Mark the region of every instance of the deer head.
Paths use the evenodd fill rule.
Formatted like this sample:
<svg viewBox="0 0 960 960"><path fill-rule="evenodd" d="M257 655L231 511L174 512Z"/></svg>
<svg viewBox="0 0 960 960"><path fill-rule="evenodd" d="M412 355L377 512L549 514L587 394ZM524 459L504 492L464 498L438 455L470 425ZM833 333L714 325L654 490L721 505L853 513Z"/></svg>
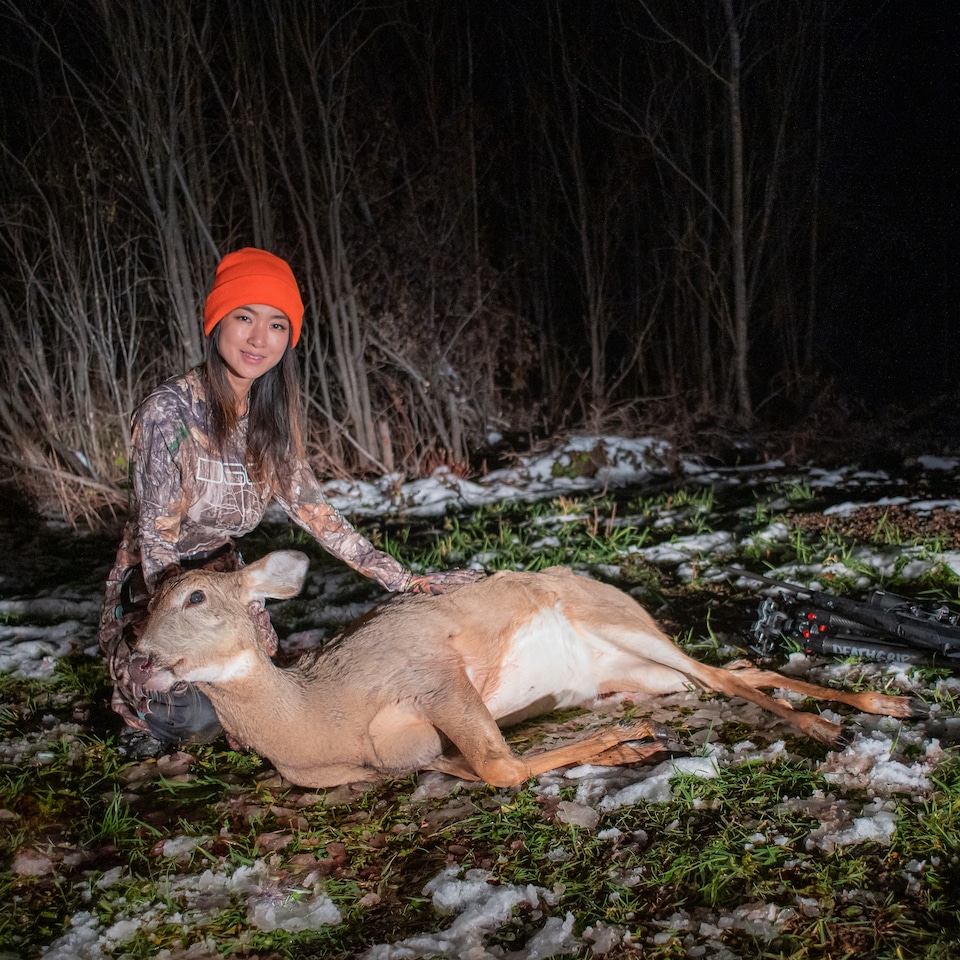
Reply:
<svg viewBox="0 0 960 960"><path fill-rule="evenodd" d="M149 690L167 690L177 682L215 682L245 675L265 653L258 638L255 617L261 603L268 598L287 599L301 591L309 562L305 554L294 551L276 551L236 572L189 571L163 584L152 602L150 616L130 664L130 679Z"/></svg>

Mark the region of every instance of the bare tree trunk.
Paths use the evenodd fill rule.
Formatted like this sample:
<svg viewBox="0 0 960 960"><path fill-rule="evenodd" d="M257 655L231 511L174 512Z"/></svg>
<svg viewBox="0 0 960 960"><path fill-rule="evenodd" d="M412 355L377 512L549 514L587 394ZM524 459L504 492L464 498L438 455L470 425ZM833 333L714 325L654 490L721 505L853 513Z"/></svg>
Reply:
<svg viewBox="0 0 960 960"><path fill-rule="evenodd" d="M817 27L817 55L816 99L814 123L814 150L812 180L811 215L808 250L809 263L806 320L801 362L804 371L812 368L814 356L814 338L818 315L819 287L819 245L821 173L824 146L823 138L826 44L824 33L824 25L826 20L827 0L823 0L819 10L819 21Z"/></svg>
<svg viewBox="0 0 960 960"><path fill-rule="evenodd" d="M743 421L749 421L753 414L748 375L749 369L749 341L750 319L747 295L744 178L744 137L740 98L741 94L741 42L738 22L733 9L733 0L722 0L728 28L729 62L728 84L731 155L731 240L732 248L734 320L734 346L733 363L738 415Z"/></svg>

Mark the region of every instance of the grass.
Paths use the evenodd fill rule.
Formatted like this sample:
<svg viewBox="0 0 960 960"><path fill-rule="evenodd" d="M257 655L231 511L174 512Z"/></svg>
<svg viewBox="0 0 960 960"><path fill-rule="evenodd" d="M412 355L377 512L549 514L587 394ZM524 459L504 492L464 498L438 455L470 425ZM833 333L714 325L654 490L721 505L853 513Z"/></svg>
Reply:
<svg viewBox="0 0 960 960"><path fill-rule="evenodd" d="M541 570L554 565L583 566L619 563L624 551L644 544L650 533L631 524L601 522L598 503L562 498L550 503L533 504L522 510L513 505L481 507L469 518L447 517L432 543L424 547L417 543L415 532L408 527L384 539L382 546L411 568L417 570L443 569L478 561L488 570L505 569Z"/></svg>
<svg viewBox="0 0 960 960"><path fill-rule="evenodd" d="M929 794L895 800L896 829L890 844L864 843L828 851L806 843L820 822L799 803L835 790L819 771L826 749L796 738L776 760L721 764L715 777L676 776L669 803L637 802L600 815L595 829L565 822L562 804L579 804L576 780L541 793L533 784L507 791L482 786L414 800L419 776L319 798L282 782L258 756L227 750L222 742L197 748L186 772L130 763L120 755L105 713L84 723L73 720L78 704L106 704L109 692L102 665L96 658L63 658L49 680L23 680L0 674L0 732L6 743L24 742L24 760L4 753L0 774L0 851L8 865L26 850L52 861L46 873L0 875L0 952L31 958L62 933L65 920L87 910L105 930L150 908L151 922L111 948L114 956L144 958L213 940L222 955L344 958L451 922L438 917L422 887L450 864L485 871L492 885L531 885L549 892L537 908L519 908L485 943L518 951L549 916L574 915L576 935L607 925L622 927L633 944L616 946L607 956L682 957L725 950L734 956L817 959L855 956L948 958L960 954L960 919L955 894L960 878L960 763L953 753L939 765ZM487 569L537 569L557 563L618 578L650 607L668 612L685 647L702 659L721 662L739 642L733 624L744 616L745 600L708 576L711 559L704 557L692 581L647 559L645 547L733 528L738 554L722 561L766 566L839 562L851 573L831 586L853 590L857 577L868 576L887 588L904 587L914 596L956 598L958 578L940 566L908 581L903 562L886 578L858 559L858 548L898 548L913 557L930 550L884 518L860 540L795 528L783 542L748 540L778 521L789 523L787 509L811 509L814 493L802 480L757 493L754 505L728 504L711 488L692 488L650 498L562 498L548 503L491 507L418 525L373 525L364 530L413 569L428 570L479 563ZM283 904L312 901L314 888L328 896L341 912L342 922L296 934L252 926L247 894L226 884L229 873L244 868L264 869L259 897ZM305 549L319 566L334 563L299 531L261 529L242 546L250 558L283 546ZM931 703L956 713L960 693L944 671L916 671ZM756 732L730 720L708 731L710 744L733 744ZM207 871L226 885L205 900L180 882ZM533 723L510 734L521 750L542 739L543 727ZM350 599L375 595L367 583L347 584ZM869 798L840 795L855 814ZM164 841L191 837L196 845L176 844L166 855ZM684 735L689 720L678 713L674 727ZM555 723L577 723L573 713L551 717Z"/></svg>

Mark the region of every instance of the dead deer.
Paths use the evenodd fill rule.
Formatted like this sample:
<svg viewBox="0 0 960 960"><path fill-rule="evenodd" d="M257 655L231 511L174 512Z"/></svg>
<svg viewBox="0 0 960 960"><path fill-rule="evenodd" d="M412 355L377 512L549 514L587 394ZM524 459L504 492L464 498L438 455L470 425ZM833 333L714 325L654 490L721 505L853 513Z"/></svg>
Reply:
<svg viewBox="0 0 960 960"><path fill-rule="evenodd" d="M133 680L160 692L183 680L193 683L210 698L226 731L268 759L286 779L301 786L323 787L432 769L509 787L548 770L576 764L636 762L662 750L650 724L612 725L579 741L534 755L516 756L497 727L552 710L585 704L608 693L659 694L697 687L757 703L812 737L829 744L842 743L841 726L760 692L760 687L779 687L820 700L839 701L865 712L908 718L922 715L922 705L910 698L822 688L749 666L727 669L702 664L682 652L633 598L612 586L555 567L539 573L500 572L440 596L399 596L373 610L322 653L305 654L293 667L278 668L258 642L250 609L251 602L293 597L301 590L309 561L302 552L277 551L235 573L188 572L161 587L130 668Z"/></svg>

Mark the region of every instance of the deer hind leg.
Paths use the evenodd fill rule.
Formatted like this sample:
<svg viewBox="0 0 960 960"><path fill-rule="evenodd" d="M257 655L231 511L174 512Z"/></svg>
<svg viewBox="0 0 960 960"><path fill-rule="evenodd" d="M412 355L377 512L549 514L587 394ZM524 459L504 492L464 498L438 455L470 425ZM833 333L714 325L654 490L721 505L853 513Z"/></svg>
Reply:
<svg viewBox="0 0 960 960"><path fill-rule="evenodd" d="M908 696L887 695L872 691L852 692L822 687L749 665L745 666L735 663L726 668L751 686L759 689L782 688L813 699L844 703L862 712L907 719L922 719L929 715L928 707L919 699Z"/></svg>
<svg viewBox="0 0 960 960"><path fill-rule="evenodd" d="M586 635L592 636L599 647L604 650L601 660L608 676L600 681L599 686L602 692L629 691L657 694L676 692L692 686L748 700L784 719L805 734L828 744L836 744L842 741L842 728L819 716L794 710L790 705L764 694L736 672L706 665L685 654L674 642L654 628L649 628L644 619L638 615L621 617L617 622L607 623L600 629L591 626L581 614L578 629ZM607 652L614 649L631 654L635 661L629 669L624 669L621 660ZM603 624L605 619L598 616L598 623Z"/></svg>
<svg viewBox="0 0 960 960"><path fill-rule="evenodd" d="M682 669L691 682L705 689L731 697L738 697L753 703L783 719L807 736L832 746L843 746L847 740L841 726L831 722L819 715L796 710L789 704L764 693L749 681L755 678L748 673L741 676L741 671L709 666L680 653L688 662Z"/></svg>
<svg viewBox="0 0 960 960"><path fill-rule="evenodd" d="M633 649L642 662L636 674L640 689L657 694L680 690L687 682L730 697L739 697L755 704L785 720L804 734L829 745L843 745L846 741L842 728L819 715L794 709L790 704L761 692L761 687L782 687L821 699L847 702L860 709L896 716L919 716L916 705L908 698L869 694L844 695L840 692L797 682L775 673L750 667L742 669L726 669L709 666L688 656L664 635L646 630L642 619L636 617L633 624L626 617L627 630L622 622L611 626L602 633L602 639L624 650ZM609 689L627 690L626 686L618 685Z"/></svg>
<svg viewBox="0 0 960 960"><path fill-rule="evenodd" d="M821 700L844 702L866 711L900 717L906 716L915 717L923 715L923 706L917 707L910 697L892 697L876 694L850 694L797 681L779 674L750 667L727 669L711 667L692 660L687 674L703 687L732 697L737 696L754 703L784 719L806 735L832 746L843 746L850 741L840 725L832 723L819 715L794 709L790 704L762 693L759 687L780 687Z"/></svg>

